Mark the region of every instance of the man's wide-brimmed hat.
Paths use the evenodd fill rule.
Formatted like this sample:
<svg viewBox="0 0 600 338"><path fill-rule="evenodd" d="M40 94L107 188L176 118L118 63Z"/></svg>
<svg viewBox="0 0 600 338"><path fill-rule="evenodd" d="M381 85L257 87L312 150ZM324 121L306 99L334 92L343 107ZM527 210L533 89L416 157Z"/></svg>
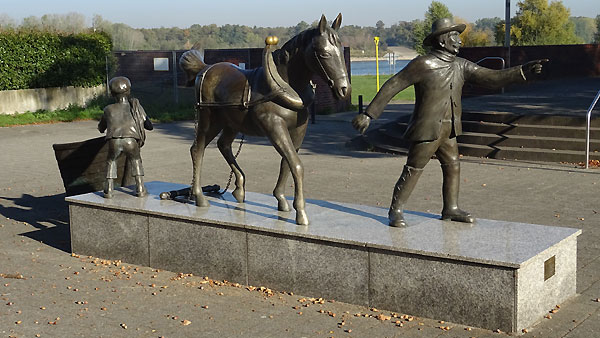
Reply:
<svg viewBox="0 0 600 338"><path fill-rule="evenodd" d="M431 33L425 38L423 43L426 45L432 45L433 39L438 36L445 33L449 32L454 31L461 33L465 30L466 26L465 24L456 24L449 18L442 18L435 21L432 25Z"/></svg>

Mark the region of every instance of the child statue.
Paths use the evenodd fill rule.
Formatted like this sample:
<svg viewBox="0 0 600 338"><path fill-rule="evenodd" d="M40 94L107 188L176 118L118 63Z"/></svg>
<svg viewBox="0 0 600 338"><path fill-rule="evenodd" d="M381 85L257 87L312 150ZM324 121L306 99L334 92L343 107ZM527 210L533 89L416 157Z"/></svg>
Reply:
<svg viewBox="0 0 600 338"><path fill-rule="evenodd" d="M145 143L145 129L152 130L153 126L146 114L138 99L130 97L131 83L127 77L115 77L108 82L109 89L116 102L105 107L103 115L98 125L98 130L102 133L106 130L106 138L108 145L106 184L104 190L104 198L113 198L114 181L117 177L117 160L120 155L124 154L136 183L136 196L141 197L145 196L147 192L143 182L143 170L140 149Z"/></svg>

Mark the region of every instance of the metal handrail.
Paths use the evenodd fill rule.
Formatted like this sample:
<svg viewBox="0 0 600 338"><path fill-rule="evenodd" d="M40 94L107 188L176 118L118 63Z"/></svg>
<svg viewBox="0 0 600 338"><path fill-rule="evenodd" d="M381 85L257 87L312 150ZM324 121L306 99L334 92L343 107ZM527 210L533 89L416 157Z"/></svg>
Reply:
<svg viewBox="0 0 600 338"><path fill-rule="evenodd" d="M586 121L587 125L586 126L586 156L585 169L589 168L590 139L591 119L591 114L596 104L600 98L600 90L599 90L595 98L589 108L587 112Z"/></svg>
<svg viewBox="0 0 600 338"><path fill-rule="evenodd" d="M504 69L506 63L503 57L489 56L491 57L485 57L476 62L476 64L478 64L486 60L500 60L502 64L502 68L500 69ZM504 94L504 87L501 88L501 93Z"/></svg>
<svg viewBox="0 0 600 338"><path fill-rule="evenodd" d="M505 67L505 62L504 58L500 57L496 57L492 56L493 57L485 57L476 62L476 64L478 64L486 60L490 60L492 59L497 60L501 60L502 64L502 69L506 68Z"/></svg>

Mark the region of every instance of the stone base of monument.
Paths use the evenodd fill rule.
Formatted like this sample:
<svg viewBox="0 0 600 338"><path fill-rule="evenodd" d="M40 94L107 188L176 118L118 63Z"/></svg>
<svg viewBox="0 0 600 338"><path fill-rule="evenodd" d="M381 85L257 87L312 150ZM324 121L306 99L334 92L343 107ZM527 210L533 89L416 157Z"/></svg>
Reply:
<svg viewBox="0 0 600 338"><path fill-rule="evenodd" d="M125 188L117 190L113 199L104 199L99 192L69 197L72 251L76 253L202 276L329 299L484 328L513 332L532 326L550 310L576 294L576 254L578 229L480 219L473 225L439 220L439 216L414 212L406 212L408 228L392 228L387 225L387 209L319 200L307 200L307 210L311 223L308 227L295 225L293 212L278 212L274 197L267 195L247 192L245 204L237 204L230 194L210 199L211 207L199 208L193 204L159 199L160 192L181 189L182 185L150 181L148 197L138 198Z"/></svg>

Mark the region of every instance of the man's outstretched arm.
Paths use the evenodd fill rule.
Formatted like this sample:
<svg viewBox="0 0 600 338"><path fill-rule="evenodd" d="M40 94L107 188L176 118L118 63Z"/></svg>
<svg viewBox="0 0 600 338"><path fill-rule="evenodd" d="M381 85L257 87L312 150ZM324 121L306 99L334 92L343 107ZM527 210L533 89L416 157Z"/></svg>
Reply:
<svg viewBox="0 0 600 338"><path fill-rule="evenodd" d="M388 103L394 96L414 83L414 79L416 78L415 69L412 61L402 70L386 81L369 105L364 113L356 116L352 121L353 127L361 133L364 133L368 127L371 119L377 119L382 113Z"/></svg>

